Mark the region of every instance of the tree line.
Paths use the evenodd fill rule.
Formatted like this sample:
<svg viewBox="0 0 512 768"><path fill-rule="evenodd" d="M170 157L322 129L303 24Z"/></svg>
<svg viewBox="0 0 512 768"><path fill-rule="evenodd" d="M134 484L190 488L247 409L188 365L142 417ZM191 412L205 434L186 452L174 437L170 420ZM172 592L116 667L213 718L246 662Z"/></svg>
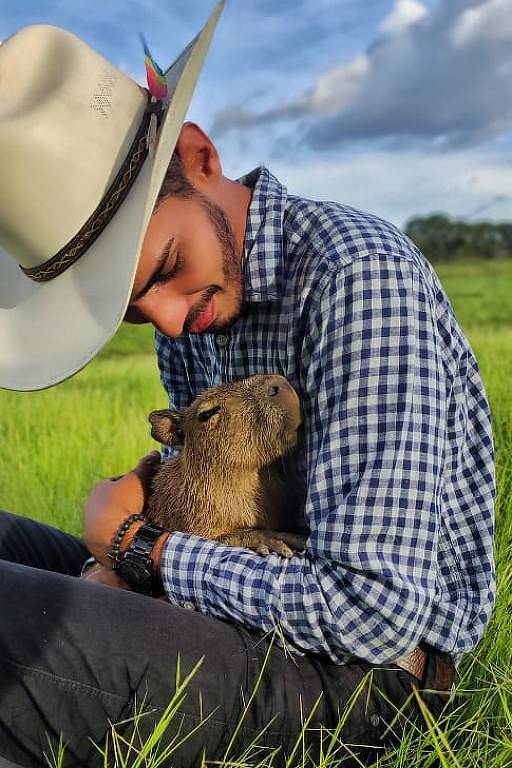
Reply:
<svg viewBox="0 0 512 768"><path fill-rule="evenodd" d="M405 232L408 236L431 262L474 258L495 259L512 257L512 223L472 222L452 219L444 214L433 214L428 216L410 218L405 227Z"/></svg>

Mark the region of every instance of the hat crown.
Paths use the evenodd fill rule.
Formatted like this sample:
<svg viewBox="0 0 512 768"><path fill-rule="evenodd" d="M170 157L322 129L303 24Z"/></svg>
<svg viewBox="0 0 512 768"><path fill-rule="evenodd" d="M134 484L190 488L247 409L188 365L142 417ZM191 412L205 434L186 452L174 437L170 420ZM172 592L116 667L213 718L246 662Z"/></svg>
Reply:
<svg viewBox="0 0 512 768"><path fill-rule="evenodd" d="M139 126L147 101L145 90L73 34L53 26L35 25L22 29L0 45L0 155L2 159L2 173L0 177L0 244L16 262L25 267L36 266L48 260L72 238L96 208L122 164Z"/></svg>

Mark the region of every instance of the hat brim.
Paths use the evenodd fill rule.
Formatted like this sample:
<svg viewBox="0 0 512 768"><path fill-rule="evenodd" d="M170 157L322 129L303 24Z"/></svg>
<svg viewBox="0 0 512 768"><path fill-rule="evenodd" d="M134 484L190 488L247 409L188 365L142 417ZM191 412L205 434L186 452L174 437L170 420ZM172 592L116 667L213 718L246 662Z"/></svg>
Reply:
<svg viewBox="0 0 512 768"><path fill-rule="evenodd" d="M46 283L36 283L25 276L11 258L0 249L0 387L21 391L39 390L52 386L68 378L85 366L114 334L122 321L129 301L144 235L182 125L223 4L220 1L200 34L183 52L166 74L174 93L163 117L153 155L148 157L125 201L104 231L82 257L63 274Z"/></svg>

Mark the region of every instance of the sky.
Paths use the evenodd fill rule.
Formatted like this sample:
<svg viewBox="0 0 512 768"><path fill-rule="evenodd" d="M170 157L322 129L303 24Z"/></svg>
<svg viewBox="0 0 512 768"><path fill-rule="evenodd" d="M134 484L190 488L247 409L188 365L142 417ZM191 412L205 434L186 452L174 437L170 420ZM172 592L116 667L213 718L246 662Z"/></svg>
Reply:
<svg viewBox="0 0 512 768"><path fill-rule="evenodd" d="M234 179L260 164L266 165L292 193L315 199L335 200L377 214L402 227L411 217L440 211L469 220L512 220L512 0L228 0L187 115L209 133L219 151L225 174ZM46 23L64 27L78 35L130 76L144 83L144 68L139 32L143 32L156 61L165 69L203 25L214 6L214 0L0 0L0 41L27 24Z"/></svg>

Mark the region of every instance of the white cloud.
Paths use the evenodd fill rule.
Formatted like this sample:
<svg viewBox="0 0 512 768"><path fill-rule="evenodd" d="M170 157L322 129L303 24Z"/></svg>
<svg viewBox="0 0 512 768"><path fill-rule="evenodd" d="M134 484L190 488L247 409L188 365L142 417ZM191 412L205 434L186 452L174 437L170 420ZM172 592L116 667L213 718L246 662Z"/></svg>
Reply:
<svg viewBox="0 0 512 768"><path fill-rule="evenodd" d="M371 66L367 55L361 54L348 63L339 66L320 76L306 100L315 112L328 114L348 107L360 90L364 81L369 75Z"/></svg>
<svg viewBox="0 0 512 768"><path fill-rule="evenodd" d="M421 141L434 147L463 146L512 132L512 46L504 41L512 27L512 0L441 0L430 10L415 0L397 0L392 12L383 23L383 31L366 51L322 74L310 88L260 112L234 107L217 116L213 130L218 135L233 128L300 120L293 132L302 131L304 142L314 149L329 149L358 140L384 140L402 144Z"/></svg>
<svg viewBox="0 0 512 768"><path fill-rule="evenodd" d="M422 19L428 12L424 5L416 0L397 0L392 11L384 20L380 26L380 31L386 34L392 34L403 31L406 28Z"/></svg>
<svg viewBox="0 0 512 768"><path fill-rule="evenodd" d="M492 41L507 40L512 40L512 0L488 0L485 4L470 8L464 11L457 20L452 30L452 40L458 47L479 39Z"/></svg>
<svg viewBox="0 0 512 768"><path fill-rule="evenodd" d="M271 169L288 188L290 192L317 199L335 200L376 214L402 227L411 216L428 214L434 211L443 211L455 217L468 217L482 210L486 217L512 221L512 156L491 157L482 149L466 149L448 154L427 154L411 150L400 152L371 151L354 156L348 156L338 160L317 158L301 164L283 161L272 165Z"/></svg>

